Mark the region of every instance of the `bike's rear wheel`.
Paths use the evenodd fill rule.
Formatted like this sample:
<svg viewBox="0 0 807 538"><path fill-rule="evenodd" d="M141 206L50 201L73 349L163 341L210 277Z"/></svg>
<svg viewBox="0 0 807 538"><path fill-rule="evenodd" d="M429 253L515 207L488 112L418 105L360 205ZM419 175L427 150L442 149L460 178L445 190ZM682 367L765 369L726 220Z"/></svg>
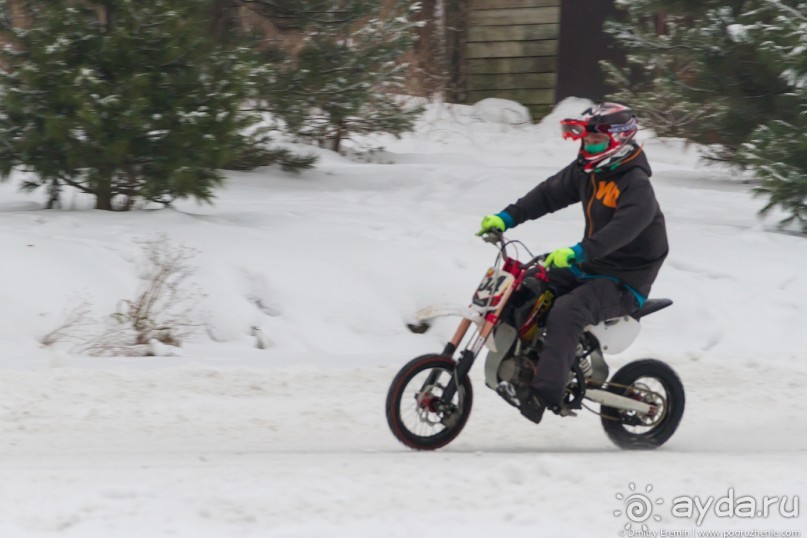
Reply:
<svg viewBox="0 0 807 538"><path fill-rule="evenodd" d="M618 371L609 382L608 391L653 405L657 412L651 415L645 415L632 411L621 410L606 406L601 407L601 423L609 438L619 447L625 449L651 449L659 447L667 441L677 429L683 415L685 403L684 388L677 374L665 363L652 359L644 359L627 364Z"/></svg>
<svg viewBox="0 0 807 538"><path fill-rule="evenodd" d="M424 355L414 359L404 366L394 378L389 390L386 403L386 416L391 430L397 439L407 446L419 450L433 450L443 447L457 437L467 422L472 405L473 394L470 379L466 376L457 382L457 389L450 402L443 401L444 389L455 374L456 364L450 357L442 355Z"/></svg>

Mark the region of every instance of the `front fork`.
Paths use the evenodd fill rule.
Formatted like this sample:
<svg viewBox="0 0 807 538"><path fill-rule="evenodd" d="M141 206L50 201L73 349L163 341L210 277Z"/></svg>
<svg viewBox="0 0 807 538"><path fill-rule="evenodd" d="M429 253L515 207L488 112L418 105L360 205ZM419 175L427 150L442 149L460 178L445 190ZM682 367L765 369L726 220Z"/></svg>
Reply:
<svg viewBox="0 0 807 538"><path fill-rule="evenodd" d="M456 393L458 384L469 372L495 325L487 319L478 334L460 354L455 367L452 377L444 389L441 399L445 404L450 403ZM471 320L463 319L453 337L446 345L442 354L451 358L472 324ZM429 375L421 390L422 391L435 383L439 375L439 371L432 371Z"/></svg>
<svg viewBox="0 0 807 538"><path fill-rule="evenodd" d="M485 321L476 335L461 353L454 370L454 374L444 390L441 400L446 404L450 403L457 390L458 383L468 374L479 353L493 330L496 323L500 318L505 307L508 303L515 286L510 286L504 293L496 309L485 317ZM452 357L473 323L470 319L463 318L451 340L447 344L443 352L445 356ZM420 392L435 383L439 374L432 371Z"/></svg>

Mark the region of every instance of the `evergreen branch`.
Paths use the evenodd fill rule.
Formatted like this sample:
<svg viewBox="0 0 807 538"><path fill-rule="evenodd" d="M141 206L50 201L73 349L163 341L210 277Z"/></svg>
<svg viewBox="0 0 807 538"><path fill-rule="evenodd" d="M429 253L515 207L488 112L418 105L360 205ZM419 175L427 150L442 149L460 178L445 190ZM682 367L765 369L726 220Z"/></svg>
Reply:
<svg viewBox="0 0 807 538"><path fill-rule="evenodd" d="M723 93L719 91L699 88L689 85L685 83L678 78L675 78L672 83L684 89L694 92L710 94L718 94Z"/></svg>
<svg viewBox="0 0 807 538"><path fill-rule="evenodd" d="M783 11L787 12L796 19L803 21L807 21L807 15L794 8L784 4L779 0L762 0L765 2Z"/></svg>
<svg viewBox="0 0 807 538"><path fill-rule="evenodd" d="M277 12L287 10L283 6L279 6L270 0L240 0L245 4L258 4L254 6L247 6L254 11L258 11L272 19L288 20L295 21L302 19L307 23L314 23L332 25L344 25L350 23L355 22L357 17L354 12L346 10L319 10L301 9L296 11L292 14L283 14ZM332 15L345 18L336 18L322 19L312 15ZM273 9L279 11L270 11Z"/></svg>
<svg viewBox="0 0 807 538"><path fill-rule="evenodd" d="M75 181L68 176L61 174L58 176L58 180L63 182L68 185L75 188L81 192L89 194L95 194L95 190L85 186Z"/></svg>

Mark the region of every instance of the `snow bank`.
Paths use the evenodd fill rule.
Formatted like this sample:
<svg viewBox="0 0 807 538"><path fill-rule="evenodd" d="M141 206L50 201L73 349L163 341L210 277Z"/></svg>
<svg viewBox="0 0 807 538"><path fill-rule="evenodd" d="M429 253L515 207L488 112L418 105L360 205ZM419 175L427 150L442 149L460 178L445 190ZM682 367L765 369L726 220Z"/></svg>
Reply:
<svg viewBox="0 0 807 538"><path fill-rule="evenodd" d="M522 125L532 123L531 115L528 109L519 103L509 100L497 98L486 98L472 105L473 116L479 120L491 123L496 123L508 125Z"/></svg>

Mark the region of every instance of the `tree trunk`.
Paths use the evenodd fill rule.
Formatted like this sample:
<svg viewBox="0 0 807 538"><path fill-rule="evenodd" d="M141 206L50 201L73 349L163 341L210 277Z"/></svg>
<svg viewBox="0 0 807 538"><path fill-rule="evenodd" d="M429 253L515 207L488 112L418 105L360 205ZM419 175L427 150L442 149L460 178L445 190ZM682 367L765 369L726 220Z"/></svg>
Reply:
<svg viewBox="0 0 807 538"><path fill-rule="evenodd" d="M113 210L112 202L113 198L113 194L112 183L110 179L109 179L100 183L93 191L93 193L96 197L96 202L95 209L111 211Z"/></svg>
<svg viewBox="0 0 807 538"><path fill-rule="evenodd" d="M215 0L212 9L212 27L211 29L214 39L220 43L227 43L230 39L235 28L237 20L239 6L232 0Z"/></svg>
<svg viewBox="0 0 807 538"><path fill-rule="evenodd" d="M96 195L96 202L95 209L102 210L113 211L112 202L112 193L108 192L99 191L95 193Z"/></svg>
<svg viewBox="0 0 807 538"><path fill-rule="evenodd" d="M447 101L457 103L464 103L467 97L465 57L465 43L467 32L467 22L466 3L462 0L446 0L444 5L445 9L445 50L448 67L448 76Z"/></svg>
<svg viewBox="0 0 807 538"><path fill-rule="evenodd" d="M346 132L344 128L340 124L334 137L330 141L332 145L331 149L338 154L341 148L341 143L343 139Z"/></svg>
<svg viewBox="0 0 807 538"><path fill-rule="evenodd" d="M61 186L57 180L53 180L48 186L48 200L46 205L46 209L52 209L59 205L60 205L60 200Z"/></svg>
<svg viewBox="0 0 807 538"><path fill-rule="evenodd" d="M424 0L421 4L421 10L418 15L418 20L424 24L418 30L418 38L414 47L414 62L418 80L414 83L420 87L414 88L416 92L430 96L446 88L446 63L444 45L444 36L439 35L443 32L441 17L438 13L438 0Z"/></svg>

